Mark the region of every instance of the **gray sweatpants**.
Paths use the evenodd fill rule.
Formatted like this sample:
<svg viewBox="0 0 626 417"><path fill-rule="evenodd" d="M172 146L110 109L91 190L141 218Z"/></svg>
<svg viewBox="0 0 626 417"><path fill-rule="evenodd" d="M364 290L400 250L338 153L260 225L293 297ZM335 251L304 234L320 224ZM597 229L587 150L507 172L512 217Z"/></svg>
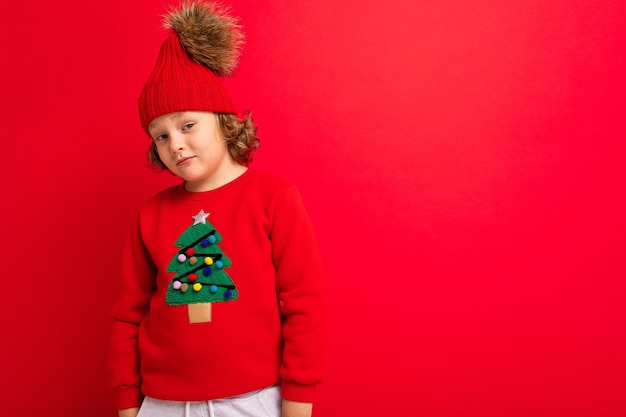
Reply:
<svg viewBox="0 0 626 417"><path fill-rule="evenodd" d="M148 397L144 399L137 417L280 417L281 404L280 389L277 385L238 396L208 401L186 402L160 400Z"/></svg>

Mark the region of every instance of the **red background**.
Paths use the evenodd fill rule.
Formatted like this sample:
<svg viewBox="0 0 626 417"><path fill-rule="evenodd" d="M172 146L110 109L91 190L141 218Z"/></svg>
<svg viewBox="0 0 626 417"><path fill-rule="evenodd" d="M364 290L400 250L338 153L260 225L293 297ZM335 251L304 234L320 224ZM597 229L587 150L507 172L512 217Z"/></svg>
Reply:
<svg viewBox="0 0 626 417"><path fill-rule="evenodd" d="M625 383L625 191L626 3L622 1L425 1L394 0L300 1L238 0L231 2L247 33L247 44L237 75L226 82L239 108L253 110L263 142L253 166L287 176L300 186L318 234L327 272L332 320L328 377L319 392L316 416L626 416ZM141 200L174 181L167 173L157 175L145 167L146 140L137 121L136 98L165 35L157 26L166 1L118 1L98 2L61 0L54 2L13 2L3 7L1 128L3 193L2 203L1 402L2 415L114 416L104 380L110 309L117 293L120 248Z"/></svg>

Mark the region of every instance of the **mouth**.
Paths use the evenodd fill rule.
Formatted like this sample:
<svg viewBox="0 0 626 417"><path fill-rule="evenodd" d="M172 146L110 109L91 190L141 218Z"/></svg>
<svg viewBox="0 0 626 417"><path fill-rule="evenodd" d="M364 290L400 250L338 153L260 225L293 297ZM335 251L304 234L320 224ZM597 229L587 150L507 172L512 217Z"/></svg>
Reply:
<svg viewBox="0 0 626 417"><path fill-rule="evenodd" d="M183 158L182 158L176 162L176 166L182 166L187 164L194 157L185 157Z"/></svg>

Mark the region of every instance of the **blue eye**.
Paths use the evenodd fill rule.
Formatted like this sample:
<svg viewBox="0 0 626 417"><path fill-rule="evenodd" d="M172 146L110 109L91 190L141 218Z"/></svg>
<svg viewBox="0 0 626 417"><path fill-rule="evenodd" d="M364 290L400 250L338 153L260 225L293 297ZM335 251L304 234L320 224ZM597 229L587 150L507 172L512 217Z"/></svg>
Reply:
<svg viewBox="0 0 626 417"><path fill-rule="evenodd" d="M188 123L183 126L183 130L187 130L191 129L194 125L194 123Z"/></svg>
<svg viewBox="0 0 626 417"><path fill-rule="evenodd" d="M167 134L163 134L156 136L154 139L155 142L160 142L165 140L169 137L168 136Z"/></svg>

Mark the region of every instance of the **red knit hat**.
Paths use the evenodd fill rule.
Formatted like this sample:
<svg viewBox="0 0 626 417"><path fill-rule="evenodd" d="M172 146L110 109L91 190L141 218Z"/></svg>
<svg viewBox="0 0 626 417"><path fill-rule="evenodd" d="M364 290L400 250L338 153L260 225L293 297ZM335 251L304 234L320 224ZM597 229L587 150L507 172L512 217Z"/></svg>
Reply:
<svg viewBox="0 0 626 417"><path fill-rule="evenodd" d="M219 80L219 76L231 75L236 67L243 36L235 18L228 16L225 9L220 10L217 5L196 0L188 3L184 3L177 9L172 9L164 20L164 26L173 30L162 45L155 65L144 86L138 101L139 114L142 126L146 132L150 122L161 115L181 111L206 111L237 114L237 112L230 96Z"/></svg>

